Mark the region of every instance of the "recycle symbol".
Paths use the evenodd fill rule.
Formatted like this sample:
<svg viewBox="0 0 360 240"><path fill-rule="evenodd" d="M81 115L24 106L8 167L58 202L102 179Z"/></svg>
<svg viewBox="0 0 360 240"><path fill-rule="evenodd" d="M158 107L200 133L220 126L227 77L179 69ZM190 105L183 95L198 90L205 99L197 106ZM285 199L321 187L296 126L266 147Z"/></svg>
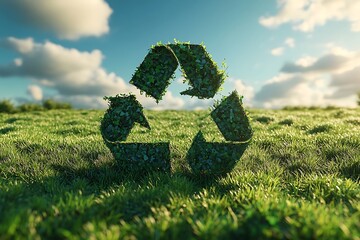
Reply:
<svg viewBox="0 0 360 240"><path fill-rule="evenodd" d="M158 102L162 99L179 65L184 77L190 88L180 94L187 95L201 99L214 97L219 90L226 77L225 72L218 69L216 64L206 50L204 45L176 42L172 44L158 44L152 47L130 81L134 85L148 96L152 97ZM150 125L143 112L143 108L133 94L119 94L114 97L104 97L109 103L109 107L101 121L100 129L104 141L116 160L131 170L140 171L158 170L167 172L171 170L170 151L170 142L146 143L129 143L125 142L136 122L146 128L151 129ZM247 115L242 103L242 98L234 90L229 96L221 100L214 108L210 115L227 142L207 142L200 129L195 137L186 155L186 159L194 174L213 176L225 174L232 170L243 154L248 146L253 134Z"/></svg>

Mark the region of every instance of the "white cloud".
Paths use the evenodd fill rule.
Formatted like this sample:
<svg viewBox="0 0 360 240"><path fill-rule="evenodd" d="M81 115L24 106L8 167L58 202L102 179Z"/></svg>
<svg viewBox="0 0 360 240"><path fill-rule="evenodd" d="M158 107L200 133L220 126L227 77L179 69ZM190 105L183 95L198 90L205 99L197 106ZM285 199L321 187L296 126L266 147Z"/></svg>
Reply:
<svg viewBox="0 0 360 240"><path fill-rule="evenodd" d="M284 46L282 47L275 48L270 51L270 53L274 56L280 56L284 54L285 50L286 47L290 48L294 48L295 46L295 40L292 38L288 38L284 40Z"/></svg>
<svg viewBox="0 0 360 240"><path fill-rule="evenodd" d="M30 45L28 39L24 41L20 39L9 38L6 40L9 46L17 46L15 47L10 47L20 55L14 62L6 66L0 66L0 76L18 76L27 77L35 79L42 85L56 89L62 95L95 95L97 96L116 93L117 89L123 89L127 87L122 79L115 74L106 72L101 66L103 57L101 51L95 50L88 52L81 52L76 49L69 49L48 41L44 43L36 43L32 42L32 49L23 52L24 47Z"/></svg>
<svg viewBox="0 0 360 240"><path fill-rule="evenodd" d="M76 49L70 49L53 43L48 41L44 43L36 43L31 39L24 39L8 38L0 42L0 46L13 50L20 56L4 67L0 65L0 77L9 77L14 76L28 78L32 79L41 86L55 90L58 94L53 97L59 100L72 103L75 107L86 108L104 108L108 105L102 98L105 96L115 95L119 93L134 93L137 97L144 107L154 109L175 109L199 107L190 100L187 104L182 98L174 96L171 92L167 92L162 100L158 105L154 99L143 96L137 88L128 84L120 77L113 73L107 72L102 66L103 54L98 50L94 50L90 52L82 52ZM42 96L41 88L32 86L28 88L28 93L36 100L40 100Z"/></svg>
<svg viewBox="0 0 360 240"><path fill-rule="evenodd" d="M243 81L239 79L235 80L231 79L230 82L231 80L233 84L235 89L239 94L240 95L244 96L244 103L248 104L249 105L253 105L251 104L255 94L254 88L251 86L245 84L244 81Z"/></svg>
<svg viewBox="0 0 360 240"><path fill-rule="evenodd" d="M299 59L295 62L295 66L296 64L299 68L300 67L306 68L314 64L317 60L315 57L310 56L306 56L304 57L303 57Z"/></svg>
<svg viewBox="0 0 360 240"><path fill-rule="evenodd" d="M301 64L303 65L298 64L302 59L297 61L298 63L287 63L282 67L281 71L289 73L304 72L332 72L337 70L343 66L348 60L349 59L344 56L332 54L328 54L326 55L321 57L311 64L305 67L303 63Z"/></svg>
<svg viewBox="0 0 360 240"><path fill-rule="evenodd" d="M279 11L275 16L261 17L259 21L263 26L271 28L279 26L283 24L290 23L292 24L294 29L303 32L311 32L318 26L324 26L328 21L335 20L339 21L342 20L350 21L352 31L356 32L360 32L360 1L354 0L278 0Z"/></svg>
<svg viewBox="0 0 360 240"><path fill-rule="evenodd" d="M75 40L81 37L92 36L100 36L109 32L109 18L112 12L112 10L105 0L10 0L0 0L0 5L7 8L18 20L25 24L41 29L53 32L59 37L65 39Z"/></svg>
<svg viewBox="0 0 360 240"><path fill-rule="evenodd" d="M276 77L267 82L255 96L256 105L261 107L270 108L280 108L286 106L297 106L295 105L308 106L316 105L323 106L327 104L324 101L324 91L327 91L322 86L323 84L319 84L318 81L322 83L323 79L318 79L313 81L309 81L301 75L294 75L280 74Z"/></svg>
<svg viewBox="0 0 360 240"><path fill-rule="evenodd" d="M0 43L0 47L8 48L23 54L28 53L32 51L34 47L34 43L32 38L19 39L12 37L10 37L5 40L1 40Z"/></svg>
<svg viewBox="0 0 360 240"><path fill-rule="evenodd" d="M327 97L337 99L353 95L355 95L356 92L360 92L360 63L359 66L352 70L348 71L344 73L338 74L333 75L332 80L330 84L330 86L337 88L337 91L333 92L334 93Z"/></svg>
<svg viewBox="0 0 360 240"><path fill-rule="evenodd" d="M296 47L295 46L295 40L292 38L287 38L284 43L289 47L292 48Z"/></svg>
<svg viewBox="0 0 360 240"><path fill-rule="evenodd" d="M283 47L278 47L280 48L275 48L271 50L271 54L274 56L279 56L283 55L284 49Z"/></svg>
<svg viewBox="0 0 360 240"><path fill-rule="evenodd" d="M331 44L327 46L327 51L321 56L317 58L307 56L300 59L293 63L285 63L280 74L269 80L256 94L254 98L257 107L261 107L276 108L291 105L301 105L305 106L316 105L322 106L329 105L334 105L352 107L356 106L356 94L360 89L360 52L354 52Z"/></svg>
<svg viewBox="0 0 360 240"><path fill-rule="evenodd" d="M29 85L27 91L27 92L34 100L39 101L43 99L43 94L42 90L39 86L33 85Z"/></svg>

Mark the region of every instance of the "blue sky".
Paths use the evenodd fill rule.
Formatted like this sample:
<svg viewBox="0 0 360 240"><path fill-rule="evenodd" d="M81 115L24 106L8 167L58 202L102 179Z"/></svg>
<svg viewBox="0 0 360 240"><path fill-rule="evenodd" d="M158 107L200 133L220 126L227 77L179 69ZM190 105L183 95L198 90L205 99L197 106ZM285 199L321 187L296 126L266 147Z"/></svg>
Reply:
<svg viewBox="0 0 360 240"><path fill-rule="evenodd" d="M225 60L229 77L225 82L224 89L219 95L226 95L235 88L244 98L247 105L260 108L278 108L289 105L335 105L352 107L356 105L356 92L360 90L360 16L360 4L352 0L284 0L280 1L270 0L229 0L225 1L215 0L190 1L160 0L153 1L139 0L126 1L82 0L0 0L0 99L6 98L18 103L41 100L51 98L70 102L75 106L83 108L102 108L107 106L101 96L130 92L136 93L140 101L146 108L163 109L190 109L205 108L211 104L212 100L200 100L179 95L187 86L177 79L173 82L164 100L157 104L153 100L140 95L135 88L128 84L132 75L147 53L150 46L159 41L170 42L174 39L196 43L204 42L209 52L219 65ZM179 71L177 77L182 77Z"/></svg>

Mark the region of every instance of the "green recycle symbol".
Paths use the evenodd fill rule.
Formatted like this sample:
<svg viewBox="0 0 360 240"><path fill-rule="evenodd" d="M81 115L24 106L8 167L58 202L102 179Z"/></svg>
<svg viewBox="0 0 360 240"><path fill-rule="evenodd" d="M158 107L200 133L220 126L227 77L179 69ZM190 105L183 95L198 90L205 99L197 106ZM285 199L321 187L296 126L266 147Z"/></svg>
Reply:
<svg viewBox="0 0 360 240"><path fill-rule="evenodd" d="M218 69L216 64L208 53L203 45L176 42L172 44L158 44L152 47L130 81L134 85L148 96L153 97L157 102L161 100L173 78L176 70L180 65L185 80L191 87L180 94L189 95L200 99L211 98L218 92L226 77L225 72ZM146 128L151 129L150 125L143 112L143 108L133 94L120 94L113 97L104 97L109 103L109 107L101 121L100 130L105 143L117 161L128 168L137 171L148 170L157 170L169 172L171 168L170 157L170 142L148 143L129 143L125 142L136 122ZM207 175L220 175L230 172L246 150L252 137L253 132L246 113L242 103L242 98L234 90L229 96L221 100L210 114L226 141L227 142L207 142L200 130L193 140L190 148L187 153L186 158L194 174Z"/></svg>

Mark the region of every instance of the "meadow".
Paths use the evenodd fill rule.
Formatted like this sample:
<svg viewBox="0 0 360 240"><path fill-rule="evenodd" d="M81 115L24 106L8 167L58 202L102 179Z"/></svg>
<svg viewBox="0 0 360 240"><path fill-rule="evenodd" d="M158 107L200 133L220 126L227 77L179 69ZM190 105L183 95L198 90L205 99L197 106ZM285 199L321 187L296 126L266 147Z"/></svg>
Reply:
<svg viewBox="0 0 360 240"><path fill-rule="evenodd" d="M203 239L360 239L360 109L317 109L302 108L283 110L250 110L251 124L255 133L251 143L233 171L225 176L213 179L192 175L185 158L194 136L201 128L207 141L219 142L224 140L209 115L209 111L144 111L152 127L151 131L137 126L129 136L128 142L171 142L171 174L159 172L142 173L130 172L117 164L101 138L99 126L103 111L68 110L52 110L0 115L0 239Z"/></svg>

